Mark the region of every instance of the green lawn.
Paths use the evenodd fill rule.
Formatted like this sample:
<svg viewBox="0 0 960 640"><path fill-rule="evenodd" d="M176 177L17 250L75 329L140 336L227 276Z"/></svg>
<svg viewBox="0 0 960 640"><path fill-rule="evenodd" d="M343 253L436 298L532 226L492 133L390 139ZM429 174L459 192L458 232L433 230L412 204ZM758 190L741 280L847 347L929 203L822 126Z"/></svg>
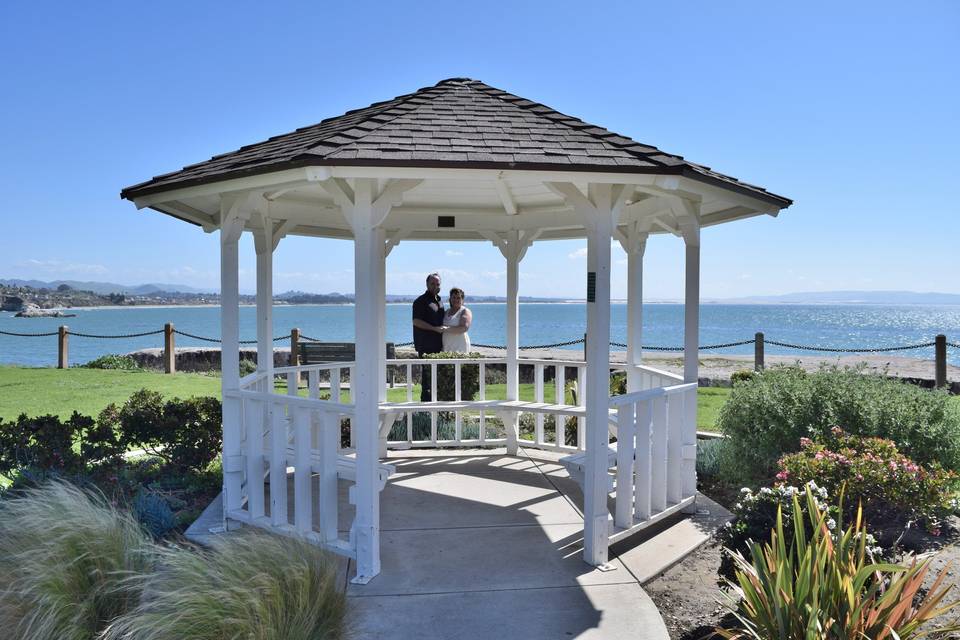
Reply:
<svg viewBox="0 0 960 640"><path fill-rule="evenodd" d="M205 395L220 396L220 378L212 375L180 373L169 375L154 372L105 370L75 368L71 369L0 367L0 418L11 420L23 413L30 415L54 414L66 418L75 410L84 415L96 416L108 403L122 403L134 392L142 388L148 388L169 396L187 397ZM699 393L698 429L710 429L714 423L717 413L731 390L723 388L701 388ZM489 399L505 399L505 384L487 384L485 396ZM388 401L406 401L406 387L399 386L388 390ZM534 401L534 384L520 384L520 400ZM544 391L546 402L554 398L555 389L552 383L546 383ZM419 399L419 385L415 385L413 397ZM572 403L572 398L568 392L565 402ZM344 391L343 400L348 402L348 394Z"/></svg>

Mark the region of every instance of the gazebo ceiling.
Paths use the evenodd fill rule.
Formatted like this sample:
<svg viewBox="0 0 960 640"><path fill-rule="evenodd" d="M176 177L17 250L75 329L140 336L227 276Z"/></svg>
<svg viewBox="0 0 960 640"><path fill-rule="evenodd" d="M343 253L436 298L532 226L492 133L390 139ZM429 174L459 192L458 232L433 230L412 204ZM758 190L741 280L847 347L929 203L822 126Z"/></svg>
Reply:
<svg viewBox="0 0 960 640"><path fill-rule="evenodd" d="M407 238L484 240L482 232L527 229L542 239L584 237L583 224L550 183L571 181L585 191L588 182L622 183L635 186L621 220L648 219L653 232L677 232L668 196L698 200L702 227L765 213L775 215L792 201L686 160L474 80L457 78L272 138L124 189L120 196L209 229L217 227L222 192L259 190L271 203L271 217L288 221L288 233L334 237L351 237L350 227L321 181L336 178L420 179L391 211L384 224L388 231L402 231Z"/></svg>

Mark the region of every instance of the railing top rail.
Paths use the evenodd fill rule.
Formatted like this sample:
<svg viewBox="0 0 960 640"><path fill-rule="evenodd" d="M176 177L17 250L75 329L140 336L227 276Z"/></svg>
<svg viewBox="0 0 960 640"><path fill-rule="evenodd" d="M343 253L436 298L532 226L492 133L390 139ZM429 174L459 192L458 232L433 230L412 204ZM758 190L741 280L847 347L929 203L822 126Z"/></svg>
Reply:
<svg viewBox="0 0 960 640"><path fill-rule="evenodd" d="M683 381L683 377L679 375L660 369L641 364L636 366L637 369L645 372L681 382Z"/></svg>
<svg viewBox="0 0 960 640"><path fill-rule="evenodd" d="M617 396L611 397L609 403L610 407L616 407L652 399L661 396L669 396L698 388L698 383L687 383L682 384L639 391Z"/></svg>
<svg viewBox="0 0 960 640"><path fill-rule="evenodd" d="M355 366L355 362L329 362L327 363L321 363L292 366L277 367L273 369L273 373L279 375L293 373L302 373L312 371L342 369Z"/></svg>
<svg viewBox="0 0 960 640"><path fill-rule="evenodd" d="M240 378L239 382L239 386L242 390L246 387L257 383L264 379L267 373L263 371L256 371Z"/></svg>
<svg viewBox="0 0 960 640"><path fill-rule="evenodd" d="M237 390L235 391L227 391L223 394L227 397L244 398L274 403L287 404L291 406L337 413L338 414L353 414L355 410L355 405L311 398L305 398L299 396L247 390Z"/></svg>
<svg viewBox="0 0 960 640"><path fill-rule="evenodd" d="M387 365L397 365L416 364L420 365L439 364L477 364L481 363L488 364L506 364L506 358L393 358L385 360Z"/></svg>

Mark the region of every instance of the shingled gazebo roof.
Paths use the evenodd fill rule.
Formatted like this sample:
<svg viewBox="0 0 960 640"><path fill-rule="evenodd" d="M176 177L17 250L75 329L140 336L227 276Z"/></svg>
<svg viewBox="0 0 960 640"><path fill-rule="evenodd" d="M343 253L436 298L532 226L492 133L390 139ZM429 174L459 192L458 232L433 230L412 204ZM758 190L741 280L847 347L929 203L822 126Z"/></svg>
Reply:
<svg viewBox="0 0 960 640"><path fill-rule="evenodd" d="M477 81L465 78L451 78L426 88L338 116L204 161L124 189L120 196L131 199L165 191L294 168L316 166L462 168L479 169L634 173L664 175L678 175L741 193L781 208L791 205L791 200L634 140Z"/></svg>

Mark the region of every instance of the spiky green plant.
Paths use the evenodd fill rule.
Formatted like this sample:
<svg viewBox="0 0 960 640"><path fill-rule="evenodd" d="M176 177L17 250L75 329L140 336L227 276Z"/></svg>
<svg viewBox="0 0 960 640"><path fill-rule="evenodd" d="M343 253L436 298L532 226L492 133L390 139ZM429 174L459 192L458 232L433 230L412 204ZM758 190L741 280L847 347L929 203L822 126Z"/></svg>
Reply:
<svg viewBox="0 0 960 640"><path fill-rule="evenodd" d="M137 583L128 579L149 570L156 548L133 516L115 508L101 495L58 481L4 496L0 503L0 636L11 640L86 640L94 638L113 619L136 605L140 595Z"/></svg>
<svg viewBox="0 0 960 640"><path fill-rule="evenodd" d="M210 550L173 549L164 553L158 571L146 578L143 601L137 608L112 623L104 635L105 640L221 640L225 638L242 638L246 640L334 640L344 637L345 596L336 579L336 565L332 556L313 545L294 539L263 533L244 532L219 540Z"/></svg>
<svg viewBox="0 0 960 640"><path fill-rule="evenodd" d="M812 532L808 537L797 495L793 497L793 544L787 542L781 509L769 545L753 543L750 547L751 562L735 552L736 583L727 581L736 598L728 594L722 604L739 620L739 628L717 631L723 637L732 639L749 638L757 640L867 640L907 640L955 630L959 627L920 630L921 625L953 609L960 601L942 604L951 587L942 585L947 571L941 572L927 592L921 589L930 564L913 559L909 564L873 563L867 550L867 532L859 508L852 526L843 530L842 522L834 524L826 510L819 507L809 487L806 492L807 510Z"/></svg>

